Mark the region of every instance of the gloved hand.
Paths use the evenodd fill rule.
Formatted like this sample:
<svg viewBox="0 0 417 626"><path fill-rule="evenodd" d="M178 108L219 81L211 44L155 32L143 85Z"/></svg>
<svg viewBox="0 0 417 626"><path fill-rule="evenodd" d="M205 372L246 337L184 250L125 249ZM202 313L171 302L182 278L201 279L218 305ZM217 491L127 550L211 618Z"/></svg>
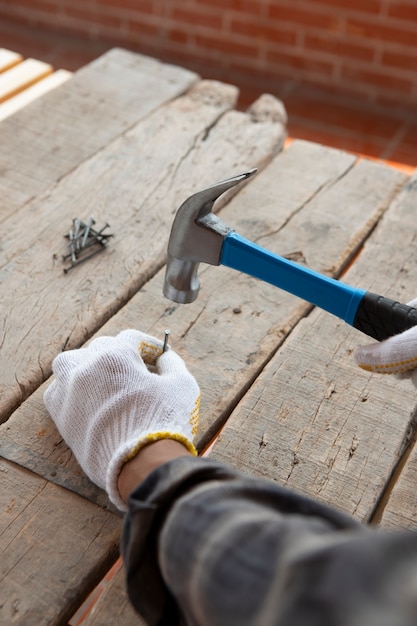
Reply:
<svg viewBox="0 0 417 626"><path fill-rule="evenodd" d="M115 337L102 337L94 340L88 347L61 353L54 359L53 368L55 378L44 394L45 405L65 441L69 445L82 468L89 478L101 488L105 488L111 501L121 510L128 509L118 493L117 480L124 463L133 458L144 445L163 438L175 439L185 445L192 454L197 455L193 442L199 420L200 391L195 379L188 371L183 360L170 348L162 354L162 342L149 335L133 330L125 330ZM155 369L155 373L149 370L147 365Z"/></svg>
<svg viewBox="0 0 417 626"><path fill-rule="evenodd" d="M354 357L358 365L364 369L369 371L387 374L395 374L400 378L409 378L417 388L417 325L403 332L378 343L368 345L360 346L355 350ZM417 299L408 303L410 306L417 307Z"/></svg>

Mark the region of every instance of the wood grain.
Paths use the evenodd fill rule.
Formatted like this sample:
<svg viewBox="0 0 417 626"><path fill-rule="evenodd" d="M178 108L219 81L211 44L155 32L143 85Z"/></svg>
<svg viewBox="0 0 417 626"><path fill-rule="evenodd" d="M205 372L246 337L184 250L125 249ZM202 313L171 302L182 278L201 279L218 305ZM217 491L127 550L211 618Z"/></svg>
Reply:
<svg viewBox="0 0 417 626"><path fill-rule="evenodd" d="M4 48L0 48L0 72L4 72L23 61L23 57L18 53Z"/></svg>
<svg viewBox="0 0 417 626"><path fill-rule="evenodd" d="M123 566L116 574L112 580L107 584L103 592L96 603L83 622L83 626L103 626L106 624L117 624L117 626L146 626L146 624L138 614L134 610L127 596L125 578L125 571Z"/></svg>
<svg viewBox="0 0 417 626"><path fill-rule="evenodd" d="M0 181L0 220L13 215L16 209L46 190L86 159L92 156L109 142L164 103L187 91L198 79L197 75L187 70L162 63L150 58L119 49L113 49L95 61L76 72L72 79L49 94L47 98L37 100L3 122L0 135L0 167L2 174Z"/></svg>
<svg viewBox="0 0 417 626"><path fill-rule="evenodd" d="M233 106L238 92L234 87L211 81L203 81L186 95L162 107L128 132L112 142L98 154L82 164L53 189L3 223L9 238L2 251L0 295L5 318L1 333L0 382L0 414L2 420L49 375L52 359L61 349L78 346L90 336L134 294L163 264L173 215L183 199L202 186L224 176L225 171L245 170L249 165L262 167L282 146L285 134L282 124L268 121L261 123L246 114L234 111L224 115ZM109 222L116 237L107 250L65 276L61 256L68 251L64 234L70 229L74 216L86 220L90 214L100 223Z"/></svg>
<svg viewBox="0 0 417 626"><path fill-rule="evenodd" d="M41 80L52 73L53 69L51 65L38 60L29 58L1 74L0 79L0 103L1 103L11 98L27 88Z"/></svg>
<svg viewBox="0 0 417 626"><path fill-rule="evenodd" d="M71 72L62 69L56 71L17 94L7 100L0 105L0 120L3 120L19 111L38 98L59 86L71 78L72 74Z"/></svg>
<svg viewBox="0 0 417 626"><path fill-rule="evenodd" d="M249 473L266 477L328 503L364 520L371 519L389 480L407 447L415 429L415 392L409 382L369 374L356 367L351 355L356 345L371 340L323 312L314 310L290 335L230 417L212 453L214 458L227 462ZM417 255L415 251L415 182L411 181L386 212L358 258L344 278L349 283L404 301L411 297L417 281ZM391 506L400 513L405 501L404 493L401 499ZM363 183L357 191L362 194L364 190ZM383 520L390 516L387 507ZM410 490L409 476L406 484Z"/></svg>
<svg viewBox="0 0 417 626"><path fill-rule="evenodd" d="M48 482L13 464L0 459L0 472L2 487L0 494L0 536L2 556L0 562L0 623L5 624L21 624L27 626L46 624L66 623L87 594L100 580L116 557L120 534L120 518Z"/></svg>
<svg viewBox="0 0 417 626"><path fill-rule="evenodd" d="M367 247L367 253L373 260L374 268L384 268L384 272L379 272L380 278L375 287L381 290L384 275L388 274L394 296L403 301L408 301L415 298L417 289L417 260L416 245L417 237L415 225L415 210L417 199L417 174L414 174L405 188L395 201L395 207L387 213L381 225L377 238L372 238ZM398 402L402 416L409 428L404 434L405 440L409 442L409 446L389 482L376 513L374 521L384 528L401 528L416 529L417 509L416 484L417 468L417 450L416 446L417 428L417 409L415 388L410 381L395 381L392 394L387 397L387 404Z"/></svg>
<svg viewBox="0 0 417 626"><path fill-rule="evenodd" d="M100 335L114 335L125 328L134 327L161 337L166 327L171 328L171 344L184 358L202 388L202 407L198 441L201 450L222 426L231 412L291 330L311 308L308 304L270 286L222 267L206 267L201 269L202 290L197 301L190 305L176 305L162 297L163 270L147 282L131 300L98 331ZM361 239L365 239L374 222L386 205L387 200L407 178L402 174L369 162L357 162L352 156L304 142L296 142L287 150L278 156L220 212L223 220L242 234L263 241L269 237L270 248L277 250L282 245L286 253L292 249L283 245L287 239L301 249L306 259L314 259L314 269L322 271L328 267L338 272L337 264L344 266ZM13 415L0 429L2 436L23 447L27 447L74 472L75 477L80 470L56 432L43 406L42 395L45 386L41 386ZM343 206L344 220L349 221L347 212L351 211L350 230L344 228L303 230L298 227L304 213L306 221L311 211L319 218L321 205L323 223L340 185L349 186L344 176L356 187L358 179L362 180L360 199ZM310 165L301 185L295 173L308 169L300 167L304 159ZM377 175L384 192L372 180Z"/></svg>
<svg viewBox="0 0 417 626"><path fill-rule="evenodd" d="M358 338L354 331L326 314L317 311L299 323L299 318L308 311L307 307L267 286L218 268L206 268L202 272L203 288L197 303L184 307L164 306L160 299L162 275L156 277L117 315L101 329L100 334L114 334L125 327L136 325L138 320L147 331L162 336L164 325L172 328L171 343L184 356L203 389L203 405L199 437L201 445L221 424L241 395L245 397L227 422L213 456L252 473L285 482L309 493L327 500L333 498L337 505L365 518L375 503L378 488L384 485L378 472L391 467L405 445L403 429L407 420L395 417L401 401L393 402L381 429L379 415L384 413L388 390L352 364L351 350ZM404 179L391 170L384 169L317 146L297 142L255 179L221 212L222 218L241 232L273 247L275 237L287 252L298 250L320 268L338 273L359 245ZM124 574L121 570L110 584L87 619L87 626L114 622L115 609L121 613L120 623L126 626L142 623L128 604L124 583ZM289 331L298 322L297 326L261 376L261 393L258 383L244 395L248 387ZM303 184L298 184L297 171L304 174ZM357 418L347 420L348 406ZM302 228L305 222L316 227ZM308 423L314 410L314 423ZM380 185L374 185L373 178L380 180ZM304 161L310 168L299 167Z"/></svg>

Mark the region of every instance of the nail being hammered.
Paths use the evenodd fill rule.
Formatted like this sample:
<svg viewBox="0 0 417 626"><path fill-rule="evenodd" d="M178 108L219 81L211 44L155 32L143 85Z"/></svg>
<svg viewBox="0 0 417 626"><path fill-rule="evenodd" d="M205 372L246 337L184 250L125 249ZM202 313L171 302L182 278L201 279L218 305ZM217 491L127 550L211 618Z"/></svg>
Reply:
<svg viewBox="0 0 417 626"><path fill-rule="evenodd" d="M165 330L164 342L162 352L165 353L168 347L168 339L170 334L170 330L168 329Z"/></svg>

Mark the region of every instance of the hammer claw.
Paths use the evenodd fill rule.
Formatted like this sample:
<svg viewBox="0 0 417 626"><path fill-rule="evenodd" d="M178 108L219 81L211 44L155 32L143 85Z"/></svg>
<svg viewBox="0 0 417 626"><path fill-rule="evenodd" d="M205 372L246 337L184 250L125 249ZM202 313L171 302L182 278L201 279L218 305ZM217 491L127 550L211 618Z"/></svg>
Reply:
<svg viewBox="0 0 417 626"><path fill-rule="evenodd" d="M222 181L192 195L182 204L178 210L173 223L168 248L168 257L163 292L166 297L176 302L183 303L189 303L194 301L198 295L200 285L197 275L199 263L203 262L219 266L223 240L233 230L224 224L212 211L214 203L220 196L231 188L253 175L257 170L253 169L244 173Z"/></svg>

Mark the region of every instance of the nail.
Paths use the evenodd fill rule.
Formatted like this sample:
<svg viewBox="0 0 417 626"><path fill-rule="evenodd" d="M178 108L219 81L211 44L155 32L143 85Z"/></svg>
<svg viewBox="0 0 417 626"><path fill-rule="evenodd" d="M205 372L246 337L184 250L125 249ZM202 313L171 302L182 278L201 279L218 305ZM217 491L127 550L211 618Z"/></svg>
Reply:
<svg viewBox="0 0 417 626"><path fill-rule="evenodd" d="M81 259L79 259L74 262L68 267L63 270L65 274L69 272L70 270L101 252L104 250L104 247L100 247L100 248L91 254Z"/></svg>
<svg viewBox="0 0 417 626"><path fill-rule="evenodd" d="M91 227L95 224L95 220L91 217L90 217L84 231L81 247L84 248L86 244L89 234Z"/></svg>
<svg viewBox="0 0 417 626"><path fill-rule="evenodd" d="M80 232L81 223L79 219L78 218L74 218L73 220L74 234L74 238L77 240L79 236Z"/></svg>
<svg viewBox="0 0 417 626"><path fill-rule="evenodd" d="M72 262L75 262L76 260L76 254L75 241L74 234L72 230L70 230L69 233L69 238L71 254Z"/></svg>
<svg viewBox="0 0 417 626"><path fill-rule="evenodd" d="M110 227L110 226L107 222L104 227L99 231L94 230L96 229L90 228L90 230L91 234L97 239L102 238L106 238L114 236L112 235L107 234L103 235L102 233L105 232L103 231Z"/></svg>
<svg viewBox="0 0 417 626"><path fill-rule="evenodd" d="M167 349L168 345L168 339L170 334L170 330L168 329L166 329L165 332L164 342L162 352L165 353Z"/></svg>

